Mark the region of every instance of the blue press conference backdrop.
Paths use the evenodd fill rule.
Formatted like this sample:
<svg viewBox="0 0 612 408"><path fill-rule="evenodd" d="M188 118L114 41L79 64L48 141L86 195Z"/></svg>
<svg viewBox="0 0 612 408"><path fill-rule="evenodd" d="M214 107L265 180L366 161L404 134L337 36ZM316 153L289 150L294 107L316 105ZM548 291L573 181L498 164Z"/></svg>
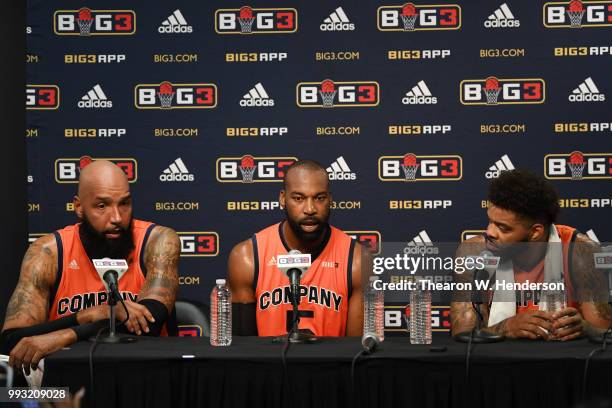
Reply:
<svg viewBox="0 0 612 408"><path fill-rule="evenodd" d="M379 241L454 241L486 226L486 185L505 169L527 168L547 177L559 188L563 221L603 240L611 240L610 225L612 166L612 106L612 1L535 2L529 1L440 1L438 5L392 2L238 2L28 1L28 104L29 230L32 238L76 221L70 205L83 157L114 159L131 177L135 216L174 228L181 233L183 245L180 265L181 297L206 301L214 279L225 275L227 255L234 244L283 217L277 201L283 170L296 158L314 158L329 168L334 200L331 222L374 248Z"/></svg>

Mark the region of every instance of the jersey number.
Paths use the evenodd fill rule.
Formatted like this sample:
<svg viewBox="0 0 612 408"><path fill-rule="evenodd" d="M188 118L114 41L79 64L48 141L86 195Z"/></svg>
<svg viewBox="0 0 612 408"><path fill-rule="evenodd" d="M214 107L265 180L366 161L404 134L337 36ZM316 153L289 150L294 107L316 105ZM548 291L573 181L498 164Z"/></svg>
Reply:
<svg viewBox="0 0 612 408"><path fill-rule="evenodd" d="M291 331L294 319L293 310L289 310L287 311L286 320L286 328L288 334ZM303 318L314 318L314 311L310 310L299 310L298 308L298 314L300 319Z"/></svg>

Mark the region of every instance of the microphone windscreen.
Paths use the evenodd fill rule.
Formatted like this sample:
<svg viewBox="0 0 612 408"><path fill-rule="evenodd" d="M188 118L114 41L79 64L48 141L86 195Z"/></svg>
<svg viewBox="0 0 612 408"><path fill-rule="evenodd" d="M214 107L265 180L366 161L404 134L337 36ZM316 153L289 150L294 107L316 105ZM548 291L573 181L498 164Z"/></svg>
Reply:
<svg viewBox="0 0 612 408"><path fill-rule="evenodd" d="M363 335L362 340L362 345L364 349L367 353L370 353L376 349L380 342L380 340L376 334L372 333L367 333Z"/></svg>

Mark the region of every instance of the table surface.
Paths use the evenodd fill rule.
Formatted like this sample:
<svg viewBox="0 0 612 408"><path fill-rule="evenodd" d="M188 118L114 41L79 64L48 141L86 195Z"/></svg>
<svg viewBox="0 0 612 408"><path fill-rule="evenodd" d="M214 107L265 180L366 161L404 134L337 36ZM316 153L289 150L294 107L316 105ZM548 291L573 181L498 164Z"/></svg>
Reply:
<svg viewBox="0 0 612 408"><path fill-rule="evenodd" d="M89 406L104 407L113 406L138 407L199 406L284 408L291 395L291 407L386 407L395 406L488 408L492 407L522 408L529 406L560 408L574 407L583 399L582 375L586 358L598 346L583 339L566 342L510 340L499 343L473 345L468 376L465 367L467 345L453 341L446 333L435 333L432 346L447 346L443 352L430 351L431 345L411 345L408 337L387 337L377 352L358 361L353 380L350 369L353 358L361 349L360 337L323 338L316 344L293 344L287 354L288 380L284 380L281 356L283 345L264 337L235 337L230 347L212 347L206 337L139 338L135 344L99 344L94 355L96 391L95 400ZM79 342L46 358L43 384L47 386L68 386L73 391L89 383L88 359L91 342ZM605 352L596 354L591 363L587 395L612 400L609 375L612 370L612 345Z"/></svg>
<svg viewBox="0 0 612 408"><path fill-rule="evenodd" d="M234 337L230 347L214 347L209 344L209 339L205 337L178 337L154 338L142 337L134 344L97 344L95 351L95 360L108 362L117 361L170 360L187 358L192 359L213 359L257 361L266 361L281 356L283 344L275 343L268 337ZM588 342L585 338L567 342L522 340L509 340L493 344L472 345L471 358L475 361L482 359L494 359L501 363L508 361L550 360L569 359L585 360L588 355L598 345ZM387 337L375 354L366 357L372 359L397 359L440 360L448 361L465 359L467 345L450 339L447 334L435 334L432 345L411 345L408 337ZM292 344L286 358L294 361L351 361L355 354L361 350L361 339L357 337L327 337L314 344ZM87 358L91 346L91 342L79 342L46 358L46 364L80 362ZM612 345L607 351L596 356L597 360L612 360ZM440 352L430 351L431 346L446 346L446 351Z"/></svg>

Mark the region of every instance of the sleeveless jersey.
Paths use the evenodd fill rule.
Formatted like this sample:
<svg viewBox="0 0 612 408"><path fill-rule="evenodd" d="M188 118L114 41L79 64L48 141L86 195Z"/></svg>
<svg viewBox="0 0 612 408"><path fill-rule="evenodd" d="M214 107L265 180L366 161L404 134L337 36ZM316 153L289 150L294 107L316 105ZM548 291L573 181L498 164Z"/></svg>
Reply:
<svg viewBox="0 0 612 408"><path fill-rule="evenodd" d="M107 303L108 295L103 283L85 250L79 235L79 223L54 232L58 250L58 269L55 287L50 297L49 320L55 320L87 308ZM135 248L127 257L129 267L119 280L119 290L124 300L137 301L137 296L145 282L144 249L149 236L155 224L148 222L133 219L132 224L133 239ZM168 335L165 324L161 335Z"/></svg>
<svg viewBox="0 0 612 408"><path fill-rule="evenodd" d="M573 289L570 276L571 254L570 256L571 244L574 240L577 233L576 229L568 226L560 225L555 225L561 241L563 257L563 273L567 299L567 307L576 307L577 303L573 301ZM540 295L539 291L517 291L517 301L516 314L532 311L539 310L539 305ZM516 283L523 283L528 280L532 283L544 283L544 266L545 262L543 258L531 271L525 271L514 265L514 275Z"/></svg>
<svg viewBox="0 0 612 408"><path fill-rule="evenodd" d="M345 336L348 313L348 301L352 288L352 263L355 241L341 230L331 226L322 244L322 250L312 262L311 267L301 276L299 309L300 317L299 329L306 329L318 336ZM289 291L289 278L276 267L276 259L277 255L286 255L290 250L283 237L282 228L283 222L271 226L255 234L252 238L255 268L254 282L257 306L256 317L259 336L276 336L288 333L293 320L293 314Z"/></svg>

